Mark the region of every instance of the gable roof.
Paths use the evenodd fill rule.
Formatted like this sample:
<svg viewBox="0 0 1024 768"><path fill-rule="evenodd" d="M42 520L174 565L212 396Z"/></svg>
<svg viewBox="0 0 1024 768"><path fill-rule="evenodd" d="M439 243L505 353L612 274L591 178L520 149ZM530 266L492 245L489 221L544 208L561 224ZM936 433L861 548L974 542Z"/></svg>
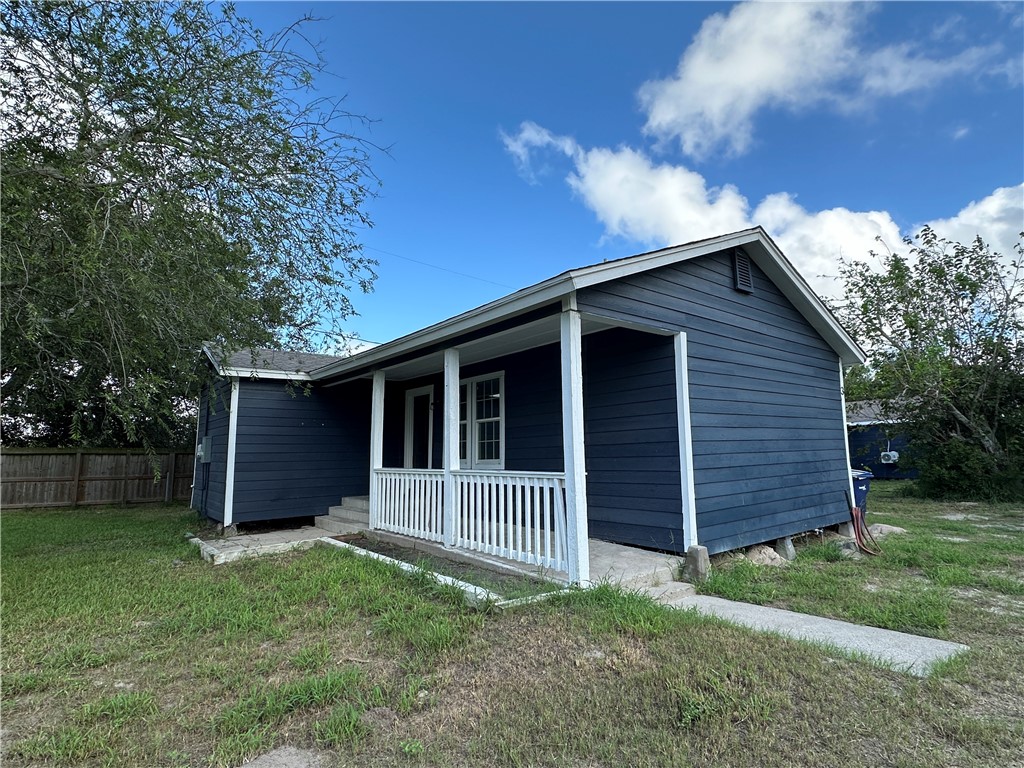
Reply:
<svg viewBox="0 0 1024 768"><path fill-rule="evenodd" d="M697 258L734 247L743 247L750 257L833 349L846 366L862 363L866 360L864 353L763 229L759 227L570 270L464 313L352 356L331 362L311 373L314 380L331 377L364 368L381 365L391 358L429 347L504 319L511 318L568 296L577 290L647 271Z"/></svg>
<svg viewBox="0 0 1024 768"><path fill-rule="evenodd" d="M571 296L575 291L662 267L687 261L727 249L741 247L848 366L865 362L865 354L764 230L759 226L753 228L570 270L448 319L351 356L341 357L270 350L243 351L229 356L220 364L209 348L203 348L221 375L251 376L315 381L385 365L391 359L441 344L451 339L524 314Z"/></svg>

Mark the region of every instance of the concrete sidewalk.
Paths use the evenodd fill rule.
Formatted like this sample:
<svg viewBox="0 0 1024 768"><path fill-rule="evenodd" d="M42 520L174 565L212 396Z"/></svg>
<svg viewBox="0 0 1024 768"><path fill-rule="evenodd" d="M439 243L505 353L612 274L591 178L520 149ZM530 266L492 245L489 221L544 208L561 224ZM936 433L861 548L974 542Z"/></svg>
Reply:
<svg viewBox="0 0 1024 768"><path fill-rule="evenodd" d="M953 657L970 648L961 644L871 627L774 608L741 603L710 596L693 595L659 600L664 604L681 609L692 609L704 614L718 617L740 625L865 655L896 669L920 676L927 675L933 664Z"/></svg>

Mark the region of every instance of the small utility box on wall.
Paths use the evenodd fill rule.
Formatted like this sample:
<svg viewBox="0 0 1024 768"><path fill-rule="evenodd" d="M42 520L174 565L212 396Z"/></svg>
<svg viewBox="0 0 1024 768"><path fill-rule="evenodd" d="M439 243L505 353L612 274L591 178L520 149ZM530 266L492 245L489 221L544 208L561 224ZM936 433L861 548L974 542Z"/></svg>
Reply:
<svg viewBox="0 0 1024 768"><path fill-rule="evenodd" d="M204 436L197 447L197 457L200 463L206 464L210 463L212 455L212 441L210 436Z"/></svg>

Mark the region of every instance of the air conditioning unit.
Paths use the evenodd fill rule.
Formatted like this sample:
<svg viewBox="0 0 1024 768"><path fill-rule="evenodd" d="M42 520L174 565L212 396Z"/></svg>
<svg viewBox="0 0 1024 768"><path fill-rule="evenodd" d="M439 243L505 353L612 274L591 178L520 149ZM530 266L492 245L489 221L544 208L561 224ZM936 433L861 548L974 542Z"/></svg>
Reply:
<svg viewBox="0 0 1024 768"><path fill-rule="evenodd" d="M899 458L899 453L896 451L886 451L881 453L881 463L886 464L894 464L898 462Z"/></svg>

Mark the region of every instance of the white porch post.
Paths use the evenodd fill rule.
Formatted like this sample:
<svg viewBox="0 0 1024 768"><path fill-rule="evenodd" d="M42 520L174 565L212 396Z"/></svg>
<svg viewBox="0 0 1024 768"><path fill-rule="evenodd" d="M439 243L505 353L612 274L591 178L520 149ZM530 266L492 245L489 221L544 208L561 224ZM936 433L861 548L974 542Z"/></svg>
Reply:
<svg viewBox="0 0 1024 768"><path fill-rule="evenodd" d="M372 387L371 426L370 482L369 491L369 527L371 531L377 528L380 517L377 470L382 469L383 449L383 426L385 386L386 374L382 369L373 372Z"/></svg>
<svg viewBox="0 0 1024 768"><path fill-rule="evenodd" d="M589 554L583 408L581 323L579 312L570 307L561 313L561 340L562 423L567 521L567 557L570 583L585 585L589 582Z"/></svg>
<svg viewBox="0 0 1024 768"><path fill-rule="evenodd" d="M443 544L448 547L454 546L456 541L457 497L456 477L451 473L460 467L459 430L459 396L460 392L459 349L451 348L444 351L443 445L443 468L444 472L443 509Z"/></svg>
<svg viewBox="0 0 1024 768"><path fill-rule="evenodd" d="M685 332L675 334L674 341L676 376L676 394L683 523L683 538L684 550L698 544L694 477L690 409L688 386L688 367L687 338Z"/></svg>
<svg viewBox="0 0 1024 768"><path fill-rule="evenodd" d="M226 529L233 524L233 504L237 440L237 430L239 399L239 378L236 376L231 378L231 386L226 467L226 477L223 516L223 525Z"/></svg>

